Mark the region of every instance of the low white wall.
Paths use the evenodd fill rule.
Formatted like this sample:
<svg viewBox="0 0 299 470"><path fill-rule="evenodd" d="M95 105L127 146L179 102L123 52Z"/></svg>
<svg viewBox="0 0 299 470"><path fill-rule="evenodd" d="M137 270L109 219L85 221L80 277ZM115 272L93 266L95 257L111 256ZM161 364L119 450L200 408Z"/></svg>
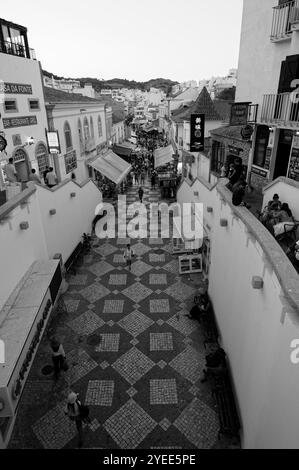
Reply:
<svg viewBox="0 0 299 470"><path fill-rule="evenodd" d="M80 242L83 232L90 233L92 221L95 216L95 207L102 201L102 197L101 193L92 181L90 180L81 187L73 181L69 181L65 184L60 185L56 190L50 190L41 186L37 186L38 198L40 207L41 217L45 235L49 258L58 253L62 254L63 261L66 261L78 243ZM49 213L50 209L56 209L56 214L51 216ZM72 198L70 193L76 193L76 197Z"/></svg>
<svg viewBox="0 0 299 470"><path fill-rule="evenodd" d="M242 425L242 448L298 448L299 416L298 398L299 384L299 365L292 365L290 358L291 351L290 346L292 339L299 338L299 277L275 240L251 213L247 209L233 207L231 203L231 193L219 183L217 187L209 187L202 181L198 180L191 186L183 181L178 191L177 202L196 201L193 191L198 191L205 208L205 216L211 226L211 262L209 280L209 293L212 300L220 333L222 346L228 354ZM262 290L254 290L251 283L253 275L262 277L264 285ZM228 227L220 227L220 218L227 219ZM213 214L206 214L207 206L213 207Z"/></svg>
<svg viewBox="0 0 299 470"><path fill-rule="evenodd" d="M1 269L0 296L0 310L13 290L35 260L40 259L47 259L47 250L39 213L39 207L37 199L37 193L27 190L26 193L31 195L21 200L27 204L22 207L18 205L8 213L9 218L6 219L1 217L1 212L4 208L3 205L0 211L0 263ZM28 222L29 226L27 230L20 230L20 222Z"/></svg>

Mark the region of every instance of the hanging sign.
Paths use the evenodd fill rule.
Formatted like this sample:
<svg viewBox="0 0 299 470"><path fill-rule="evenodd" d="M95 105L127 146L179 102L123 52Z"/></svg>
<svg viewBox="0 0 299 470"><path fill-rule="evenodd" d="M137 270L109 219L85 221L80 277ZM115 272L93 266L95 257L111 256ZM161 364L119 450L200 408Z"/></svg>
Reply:
<svg viewBox="0 0 299 470"><path fill-rule="evenodd" d="M247 125L248 121L249 106L250 102L245 102L243 103L235 103L231 104L230 126L236 126L243 125L243 126Z"/></svg>
<svg viewBox="0 0 299 470"><path fill-rule="evenodd" d="M203 114L193 114L191 115L190 126L190 152L194 152L203 151L204 149L205 124L205 115Z"/></svg>
<svg viewBox="0 0 299 470"><path fill-rule="evenodd" d="M56 154L57 154L61 152L59 138L58 131L47 131L46 129L46 135L49 153Z"/></svg>

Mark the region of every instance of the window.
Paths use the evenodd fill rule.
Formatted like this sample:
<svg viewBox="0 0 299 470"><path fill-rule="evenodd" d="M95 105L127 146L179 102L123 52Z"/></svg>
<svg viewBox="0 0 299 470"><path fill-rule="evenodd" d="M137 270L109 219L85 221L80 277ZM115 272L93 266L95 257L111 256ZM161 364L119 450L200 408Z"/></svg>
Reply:
<svg viewBox="0 0 299 470"><path fill-rule="evenodd" d="M253 160L253 164L255 165L263 168L265 164L266 154L268 144L269 140L269 136L270 132L268 126L259 126L257 127L256 136L256 141Z"/></svg>
<svg viewBox="0 0 299 470"><path fill-rule="evenodd" d="M90 117L90 123L91 137L93 140L94 136L94 132L93 119L94 118Z"/></svg>
<svg viewBox="0 0 299 470"><path fill-rule="evenodd" d="M65 164L66 174L68 174L77 168L77 163L76 150L72 151L66 155L65 156Z"/></svg>
<svg viewBox="0 0 299 470"><path fill-rule="evenodd" d="M84 121L84 137L85 141L88 141L90 137L90 131L88 121L88 120L85 116Z"/></svg>
<svg viewBox="0 0 299 470"><path fill-rule="evenodd" d="M65 137L66 147L67 150L72 149L72 141L71 130L70 126L68 122L65 122L64 127L64 133Z"/></svg>
<svg viewBox="0 0 299 470"><path fill-rule="evenodd" d="M35 110L40 110L40 108L39 99L29 99L29 109L32 110L37 111Z"/></svg>
<svg viewBox="0 0 299 470"><path fill-rule="evenodd" d="M103 134L102 129L102 121L100 115L98 118L98 131L99 137L102 137Z"/></svg>
<svg viewBox="0 0 299 470"><path fill-rule="evenodd" d="M15 99L11 99L9 100L5 100L4 103L5 112L16 112L18 111L17 106L17 101Z"/></svg>
<svg viewBox="0 0 299 470"><path fill-rule="evenodd" d="M50 166L48 152L46 146L42 143L41 143L37 145L35 153L36 158L38 165L39 174L41 174L42 175L45 170L47 166Z"/></svg>

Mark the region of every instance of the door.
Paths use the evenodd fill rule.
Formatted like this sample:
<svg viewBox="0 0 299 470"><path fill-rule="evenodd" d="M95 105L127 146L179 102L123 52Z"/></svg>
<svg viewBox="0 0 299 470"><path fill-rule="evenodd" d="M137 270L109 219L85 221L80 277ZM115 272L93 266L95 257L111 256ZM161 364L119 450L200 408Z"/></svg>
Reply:
<svg viewBox="0 0 299 470"><path fill-rule="evenodd" d="M293 135L293 131L282 129L280 131L278 146L276 155L276 159L274 172L273 179L275 179L281 176L287 176L287 173L290 155L292 144Z"/></svg>
<svg viewBox="0 0 299 470"><path fill-rule="evenodd" d="M27 166L25 161L23 161L15 163L16 173L17 171L17 178L19 182L27 182L29 179L28 173Z"/></svg>

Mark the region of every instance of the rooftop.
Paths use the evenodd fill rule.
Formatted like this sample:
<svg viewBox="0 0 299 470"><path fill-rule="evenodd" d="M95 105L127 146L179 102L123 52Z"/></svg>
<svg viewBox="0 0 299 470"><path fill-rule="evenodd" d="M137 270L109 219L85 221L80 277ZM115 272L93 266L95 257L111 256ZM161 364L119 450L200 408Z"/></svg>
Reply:
<svg viewBox="0 0 299 470"><path fill-rule="evenodd" d="M182 122L186 120L190 120L191 114L205 114L205 119L208 121L222 121L223 119L221 115L217 110L205 86L194 103L189 106L184 106L185 109L181 109L181 112L173 113L173 120L176 122Z"/></svg>
<svg viewBox="0 0 299 470"><path fill-rule="evenodd" d="M76 103L80 102L85 103L103 103L103 101L83 96L83 95L65 92L63 91L48 87L44 87L45 93L45 99L46 103L60 103L71 102Z"/></svg>

